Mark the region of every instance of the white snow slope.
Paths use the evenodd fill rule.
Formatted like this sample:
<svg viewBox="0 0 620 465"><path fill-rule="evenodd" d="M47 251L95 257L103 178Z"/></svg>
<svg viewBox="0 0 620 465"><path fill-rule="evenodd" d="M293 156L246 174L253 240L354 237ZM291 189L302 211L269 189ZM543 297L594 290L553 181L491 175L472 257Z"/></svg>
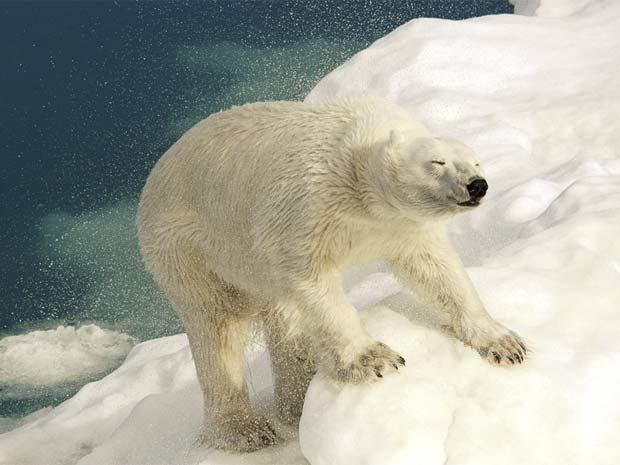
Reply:
<svg viewBox="0 0 620 465"><path fill-rule="evenodd" d="M414 300L386 273L374 273L354 285L349 294L359 308L378 305L361 313L370 332L400 351L407 359L407 368L368 386L344 386L316 377L308 393L298 441L293 439L281 446L243 456L199 449L194 445L201 423L201 398L186 340L182 335L148 342L134 347L123 366L99 382L91 383L59 407L36 414L20 427L0 437L0 464L302 464L513 465L617 465L620 461L620 167L620 3L615 0L553 0L537 2L517 1L518 7L541 16L494 16L456 22L428 19L412 21L372 45L326 77L307 97L310 101L359 93L383 96L410 109L438 133L462 139L480 154L490 186L489 199L480 209L454 220L451 235L491 315L522 334L534 350L524 366L504 368L487 365L472 351L439 330L439 315ZM259 349L252 353L253 390L264 400L270 388L266 355Z"/></svg>

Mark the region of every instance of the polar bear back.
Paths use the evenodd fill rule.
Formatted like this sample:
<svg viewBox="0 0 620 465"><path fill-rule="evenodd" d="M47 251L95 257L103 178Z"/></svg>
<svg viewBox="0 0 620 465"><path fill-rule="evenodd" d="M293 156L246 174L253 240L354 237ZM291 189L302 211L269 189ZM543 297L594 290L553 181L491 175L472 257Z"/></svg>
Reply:
<svg viewBox="0 0 620 465"><path fill-rule="evenodd" d="M353 196L355 189L355 171L351 154L355 145L373 144L378 138L384 137L395 124L412 125L412 121L398 108L383 101L370 98L358 98L322 104L311 104L296 102L264 102L245 105L212 115L192 128L164 154L151 173L142 194L138 221L142 243L148 243L149 236L166 227L162 225L165 217L183 225L200 246L202 252L217 274L235 284L240 281L250 290L263 292L267 287L282 284L288 263L304 264L290 256L302 254L309 246L318 223L323 220L331 203L338 197L343 212L347 211L347 191ZM372 115L372 122L366 124L365 115ZM390 122L384 127L376 121Z"/></svg>

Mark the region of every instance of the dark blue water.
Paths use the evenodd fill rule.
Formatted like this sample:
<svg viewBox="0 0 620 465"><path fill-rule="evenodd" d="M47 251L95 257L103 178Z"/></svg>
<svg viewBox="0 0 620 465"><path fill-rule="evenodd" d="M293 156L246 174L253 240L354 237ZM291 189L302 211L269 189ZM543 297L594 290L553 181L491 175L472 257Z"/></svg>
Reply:
<svg viewBox="0 0 620 465"><path fill-rule="evenodd" d="M143 339L181 332L180 323L143 268L135 239L134 219L137 197L147 174L158 158L187 128L210 113L243 102L270 99L302 99L321 77L370 43L411 19L424 16L456 19L513 11L506 0L362 0L356 1L306 0L111 1L52 1L0 2L0 211L2 222L0 226L0 332L8 335L61 323L95 322L101 326L115 328ZM46 402L59 401L52 391L44 401L25 398L19 404L0 401L0 415L22 413Z"/></svg>

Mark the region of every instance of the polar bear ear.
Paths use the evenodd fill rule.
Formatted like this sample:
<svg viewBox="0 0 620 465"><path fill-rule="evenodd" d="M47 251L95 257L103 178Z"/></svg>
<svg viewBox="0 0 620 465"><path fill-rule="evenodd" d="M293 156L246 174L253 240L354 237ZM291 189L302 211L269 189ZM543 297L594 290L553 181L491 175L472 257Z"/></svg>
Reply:
<svg viewBox="0 0 620 465"><path fill-rule="evenodd" d="M401 131L394 129L393 128L390 132L389 139L389 144L390 146L394 146L401 145L404 141L405 138Z"/></svg>

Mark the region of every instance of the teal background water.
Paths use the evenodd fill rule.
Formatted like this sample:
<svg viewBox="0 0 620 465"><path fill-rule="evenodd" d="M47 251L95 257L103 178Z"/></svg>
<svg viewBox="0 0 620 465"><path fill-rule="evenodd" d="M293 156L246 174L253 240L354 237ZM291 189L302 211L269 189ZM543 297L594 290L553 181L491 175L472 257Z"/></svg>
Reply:
<svg viewBox="0 0 620 465"><path fill-rule="evenodd" d="M212 112L253 100L302 99L321 77L370 43L411 19L424 16L455 19L513 11L505 0L361 0L357 1L249 0L209 0L205 1L21 1L0 3L0 146L2 168L0 172L0 295L0 334L17 334L31 329L92 322L146 339L181 332L180 322L145 271L139 256L134 225L137 197L149 171L161 154L189 127ZM0 379L0 416L22 414L39 406L57 402L74 392L78 384L48 392L25 393L20 399L3 399Z"/></svg>

